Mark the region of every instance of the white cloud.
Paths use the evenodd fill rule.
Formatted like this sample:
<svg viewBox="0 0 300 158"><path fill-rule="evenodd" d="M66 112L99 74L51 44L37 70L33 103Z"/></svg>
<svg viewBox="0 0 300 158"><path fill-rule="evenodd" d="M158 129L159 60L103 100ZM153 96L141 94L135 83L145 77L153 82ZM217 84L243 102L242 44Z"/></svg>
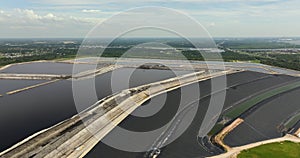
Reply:
<svg viewBox="0 0 300 158"><path fill-rule="evenodd" d="M50 37L66 36L70 35L77 36L81 36L85 34L87 30L89 30L93 27L98 23L104 20L103 18L92 18L77 16L72 16L64 14L57 14L59 13L54 14L49 12L43 13L39 13L29 9L15 9L8 11L8 10L0 12L0 33L2 36L11 34L11 36L25 36L24 34L28 34L27 36L42 36L45 34Z"/></svg>
<svg viewBox="0 0 300 158"><path fill-rule="evenodd" d="M34 13L34 11L32 10L24 9L26 10L17 9L15 10L20 14L18 15L22 15L27 18L33 20L37 20L42 19L42 17Z"/></svg>
<svg viewBox="0 0 300 158"><path fill-rule="evenodd" d="M80 24L80 23L85 24L94 25L104 20L104 18L94 18L86 17L74 16L70 16L62 14L60 15L56 15L52 13L39 14L32 10L26 9L21 9L17 8L10 12L10 14L6 14L6 12L0 12L0 19L1 21L5 21L7 25L13 25L15 29L16 28L19 28L23 26L30 26L39 25L37 26L43 25L47 26L52 25L62 25L75 24L73 23ZM4 25L6 24L1 24Z"/></svg>
<svg viewBox="0 0 300 158"><path fill-rule="evenodd" d="M55 14L49 13L43 17L43 19L50 20L60 21L64 19L63 18L53 15Z"/></svg>
<svg viewBox="0 0 300 158"><path fill-rule="evenodd" d="M62 5L78 5L93 4L101 4L105 3L105 2L97 0L30 0L31 2L39 4L47 4Z"/></svg>
<svg viewBox="0 0 300 158"><path fill-rule="evenodd" d="M90 10L85 9L81 11L84 13L101 13L101 10L97 10L89 9Z"/></svg>
<svg viewBox="0 0 300 158"><path fill-rule="evenodd" d="M121 1L113 0L106 1L92 0L28 0L31 9L0 10L0 28L9 27L16 29L20 29L25 28L29 30L32 28L45 28L54 30L60 27L62 35L78 34L82 30L88 30L96 24L117 13L124 11L133 7L143 6L147 5L158 6L163 2L164 6L180 10L190 15L219 35L225 34L230 36L239 33L238 30L243 34L252 34L258 36L260 34L268 31L275 34L284 34L288 31L282 31L284 27L287 28L296 35L300 35L299 29L300 23L296 20L300 15L299 7L300 0L241 0L151 0L147 1L133 0L125 0ZM4 28L0 34L5 33ZM122 22L117 25L122 25Z"/></svg>
<svg viewBox="0 0 300 158"><path fill-rule="evenodd" d="M24 22L40 24L45 23L49 23L58 22L64 20L62 17L59 17L51 13L49 13L45 15L41 15L36 13L32 10L26 9L21 9L17 8L13 14L13 19L10 20L15 20L16 23L18 19Z"/></svg>
<svg viewBox="0 0 300 158"><path fill-rule="evenodd" d="M91 29L97 24L105 19L104 18L88 17L81 14L59 13L53 13L45 11L37 11L29 9L12 9L10 10L0 11L0 31L1 37L82 37Z"/></svg>
<svg viewBox="0 0 300 158"><path fill-rule="evenodd" d="M213 22L212 21L209 25L209 27L214 27L216 24Z"/></svg>
<svg viewBox="0 0 300 158"><path fill-rule="evenodd" d="M102 18L104 19L100 18L92 18L80 17L70 16L68 20L71 22L78 24L83 24L87 25L85 24L91 25L95 25L99 23L100 22L104 21L106 19Z"/></svg>
<svg viewBox="0 0 300 158"><path fill-rule="evenodd" d="M104 4L109 2L113 2L132 3L139 3L142 1L138 0L121 0L123 1L115 0L111 0L106 2L97 0L83 0L85 1L79 0L71 0L73 1L67 0L30 0L31 2L38 3L48 4L65 5L77 5L96 4ZM245 2L245 0L149 0L146 2L184 2L203 3L218 3L235 2ZM278 2L281 0L247 0L247 2Z"/></svg>

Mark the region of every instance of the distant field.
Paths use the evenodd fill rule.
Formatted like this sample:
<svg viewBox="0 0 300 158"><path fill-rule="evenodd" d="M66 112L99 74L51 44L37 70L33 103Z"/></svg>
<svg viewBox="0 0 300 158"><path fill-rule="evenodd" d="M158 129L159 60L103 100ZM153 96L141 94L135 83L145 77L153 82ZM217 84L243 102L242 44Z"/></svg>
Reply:
<svg viewBox="0 0 300 158"><path fill-rule="evenodd" d="M300 143L295 143L287 141L284 142L274 143L264 145L251 149L243 151L238 156L238 158L299 158L300 156Z"/></svg>

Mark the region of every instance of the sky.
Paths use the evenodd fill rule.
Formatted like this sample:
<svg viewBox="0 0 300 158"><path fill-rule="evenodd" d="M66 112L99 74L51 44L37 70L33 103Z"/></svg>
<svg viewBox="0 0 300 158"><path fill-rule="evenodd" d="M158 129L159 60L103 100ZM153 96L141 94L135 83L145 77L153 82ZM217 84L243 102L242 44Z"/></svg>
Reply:
<svg viewBox="0 0 300 158"><path fill-rule="evenodd" d="M80 38L85 37L90 30L99 23L104 22L114 15L132 8L148 6L157 6L175 9L185 13L200 22L213 37L300 37L300 0L159 0L150 0L146 1L138 0L43 0L0 0L0 38L53 38L57 37Z"/></svg>

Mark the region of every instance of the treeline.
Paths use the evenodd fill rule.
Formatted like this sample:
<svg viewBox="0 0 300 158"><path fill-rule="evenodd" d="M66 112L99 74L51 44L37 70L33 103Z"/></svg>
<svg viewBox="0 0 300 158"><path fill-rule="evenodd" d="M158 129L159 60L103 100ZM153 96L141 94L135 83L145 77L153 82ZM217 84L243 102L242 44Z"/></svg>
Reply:
<svg viewBox="0 0 300 158"><path fill-rule="evenodd" d="M285 68L289 69L300 70L300 54L275 54L277 53L270 54L266 54L262 53L260 54L240 53L232 51L225 49L227 51L220 53L221 57L217 54L209 52L201 52L194 50L170 51L171 52L160 51L156 51L140 50L136 52L132 53L126 53L130 48L107 48L101 56L104 57L112 57L119 58L117 57L135 58L139 58L150 59L150 58L175 60L182 59L195 60L204 61L203 53L206 60L218 61L222 60L227 62L238 61L254 61L259 62L263 64ZM31 56L26 56L14 58L0 58L0 66L3 66L9 64L15 63L32 61L41 60L51 60L63 58L75 58L77 51L77 49L57 49L52 52L45 54L39 54ZM96 56L94 55L99 52L96 49L86 54L88 55Z"/></svg>
<svg viewBox="0 0 300 158"><path fill-rule="evenodd" d="M183 59L193 60L204 61L204 57L201 55L205 55L205 60L218 61L222 60L226 62L239 61L252 61L257 62L268 65L297 70L300 70L300 55L290 54L279 54L265 55L261 54L261 55L254 54L252 55L248 53L240 53L228 50L219 54L208 52L202 52L194 50L184 50L180 52L176 52L166 53L146 51L141 51L134 53L124 54L128 49L123 48L117 49L106 49L102 55L102 57L114 57L119 58L117 57L136 58L141 58L148 59L146 58L168 59L172 60Z"/></svg>
<svg viewBox="0 0 300 158"><path fill-rule="evenodd" d="M74 58L76 56L77 50L68 50L58 49L50 53L44 54L39 54L31 56L26 56L11 58L0 58L0 66L4 66L10 64L24 62L34 61L41 60L51 60L65 58Z"/></svg>
<svg viewBox="0 0 300 158"><path fill-rule="evenodd" d="M298 70L300 71L300 54L273 54L268 56L270 57L268 58L266 58L260 59L261 63L263 64L275 66L289 69Z"/></svg>
<svg viewBox="0 0 300 158"><path fill-rule="evenodd" d="M298 70L300 71L300 54L282 54L272 53L274 54L266 53L255 54L251 55L250 53L247 54L239 53L231 51L227 51L223 53L222 54L224 61L232 61L236 60L241 61L257 61L260 63L267 65L285 68L289 69Z"/></svg>
<svg viewBox="0 0 300 158"><path fill-rule="evenodd" d="M300 45L296 45L291 43L283 42L278 41L278 39L272 39L256 38L250 39L246 38L246 39L231 40L227 40L221 45L226 48L237 49L272 49L291 48L299 48L300 46ZM223 40L219 41L217 42L220 42L225 41Z"/></svg>

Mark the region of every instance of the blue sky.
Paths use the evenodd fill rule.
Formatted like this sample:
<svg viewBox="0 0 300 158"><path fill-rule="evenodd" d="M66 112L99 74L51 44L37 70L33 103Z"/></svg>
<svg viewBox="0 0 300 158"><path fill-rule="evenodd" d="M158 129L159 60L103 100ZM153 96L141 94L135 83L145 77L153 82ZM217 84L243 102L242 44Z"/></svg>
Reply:
<svg viewBox="0 0 300 158"><path fill-rule="evenodd" d="M135 7L150 6L158 6L172 8L186 13L201 23L209 32L214 37L277 37L300 36L300 0L159 0L150 0L146 1L136 0L110 0L106 1L102 0L0 0L0 37L4 38L9 37L13 38L18 37L24 38L31 37L84 37L97 23L102 22L109 18L115 14Z"/></svg>

